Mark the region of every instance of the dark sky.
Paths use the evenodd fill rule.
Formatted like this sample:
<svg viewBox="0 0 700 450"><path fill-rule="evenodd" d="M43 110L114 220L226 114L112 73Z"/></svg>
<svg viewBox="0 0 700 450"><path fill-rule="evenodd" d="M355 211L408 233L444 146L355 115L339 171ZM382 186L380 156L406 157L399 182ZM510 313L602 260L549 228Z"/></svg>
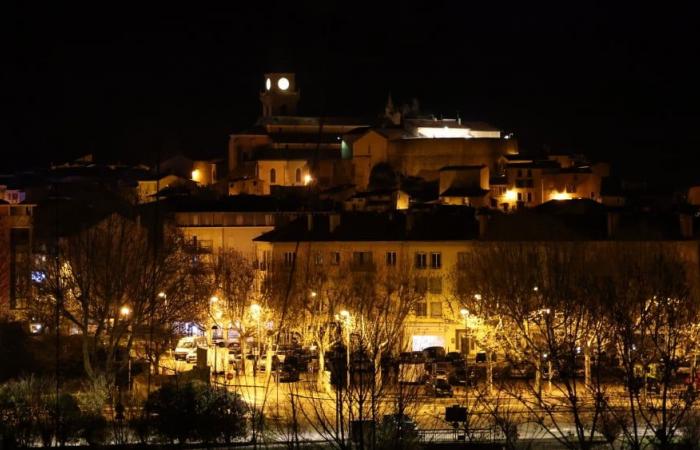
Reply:
<svg viewBox="0 0 700 450"><path fill-rule="evenodd" d="M151 162L158 152L183 151L194 156L224 155L228 134L251 124L259 113L258 93L262 88L265 70L295 71L302 94L302 108L308 113L373 115L381 112L389 90L398 99L417 97L426 111L453 116L458 110L464 119L489 121L517 135L524 149L574 150L617 161L638 159L631 167L672 169L680 160L686 170L699 161L700 39L698 8L664 1L646 10L635 4L606 5L613 2L499 2L443 1L358 3L328 1L320 2L226 2L226 7L203 9L199 3L107 2L48 6L28 1L8 8L2 25L4 56L2 105L7 118L2 121L4 169L52 160L57 161L92 152L100 159Z"/></svg>

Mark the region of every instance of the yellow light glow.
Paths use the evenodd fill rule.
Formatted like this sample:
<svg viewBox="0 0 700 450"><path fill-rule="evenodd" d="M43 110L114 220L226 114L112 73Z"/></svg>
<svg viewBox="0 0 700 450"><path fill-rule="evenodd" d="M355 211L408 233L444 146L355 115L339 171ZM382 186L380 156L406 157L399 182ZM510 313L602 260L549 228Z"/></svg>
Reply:
<svg viewBox="0 0 700 450"><path fill-rule="evenodd" d="M202 181L201 180L201 171L198 169L194 169L192 172L192 180L196 182Z"/></svg>
<svg viewBox="0 0 700 450"><path fill-rule="evenodd" d="M255 320L259 319L261 312L261 307L258 303L253 303L250 307L250 312L252 316Z"/></svg>
<svg viewBox="0 0 700 450"><path fill-rule="evenodd" d="M269 78L267 78L266 81L266 90L270 90L272 85L271 83L271 79Z"/></svg>
<svg viewBox="0 0 700 450"><path fill-rule="evenodd" d="M310 294L311 297L314 298L318 295L317 294L315 291L312 291Z"/></svg>
<svg viewBox="0 0 700 450"><path fill-rule="evenodd" d="M460 310L460 314L465 317L469 315L469 310L465 308L463 308Z"/></svg>
<svg viewBox="0 0 700 450"><path fill-rule="evenodd" d="M303 180L305 185L309 185L313 180L312 176L309 174L305 174Z"/></svg>
<svg viewBox="0 0 700 450"><path fill-rule="evenodd" d="M572 199L572 196L570 194L566 193L555 192L549 197L553 200L568 200Z"/></svg>
<svg viewBox="0 0 700 450"><path fill-rule="evenodd" d="M481 294L474 294L474 299L479 300L483 299L482 298Z"/></svg>
<svg viewBox="0 0 700 450"><path fill-rule="evenodd" d="M277 85L280 90L285 91L289 88L290 84L289 80L285 77L281 77L278 81Z"/></svg>
<svg viewBox="0 0 700 450"><path fill-rule="evenodd" d="M517 198L517 192L514 190L507 190L504 195L504 199L508 201L515 201Z"/></svg>
<svg viewBox="0 0 700 450"><path fill-rule="evenodd" d="M126 317L130 315L131 311L130 307L126 306L122 306L120 310L120 315L124 317Z"/></svg>
<svg viewBox="0 0 700 450"><path fill-rule="evenodd" d="M160 292L158 295L159 298L166 298L167 296L165 292Z"/></svg>
<svg viewBox="0 0 700 450"><path fill-rule="evenodd" d="M465 128L450 128L446 126L441 128L439 127L418 127L417 131L420 136L430 138L463 138L465 139L473 137L469 129Z"/></svg>
<svg viewBox="0 0 700 450"><path fill-rule="evenodd" d="M339 313L342 318L347 319L350 317L350 313L346 310L341 310L340 313Z"/></svg>

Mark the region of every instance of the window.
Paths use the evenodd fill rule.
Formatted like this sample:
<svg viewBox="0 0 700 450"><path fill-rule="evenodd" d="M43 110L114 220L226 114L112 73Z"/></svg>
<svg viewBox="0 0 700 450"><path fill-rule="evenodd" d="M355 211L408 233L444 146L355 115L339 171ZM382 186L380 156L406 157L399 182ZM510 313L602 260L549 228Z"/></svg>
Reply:
<svg viewBox="0 0 700 450"><path fill-rule="evenodd" d="M441 253L439 252L435 252L431 253L431 268L434 269L440 269L441 267Z"/></svg>
<svg viewBox="0 0 700 450"><path fill-rule="evenodd" d="M418 252L416 253L415 254L415 264L414 264L416 269L425 269L427 266L427 257L426 253Z"/></svg>
<svg viewBox="0 0 700 450"><path fill-rule="evenodd" d="M352 265L354 269L367 269L372 267L372 252L353 252L352 257Z"/></svg>
<svg viewBox="0 0 700 450"><path fill-rule="evenodd" d="M459 269L466 269L468 265L468 252L458 252L457 255L457 265Z"/></svg>
<svg viewBox="0 0 700 450"><path fill-rule="evenodd" d="M567 184L566 187L566 192L569 193L574 193L576 192L576 188L574 184Z"/></svg>
<svg viewBox="0 0 700 450"><path fill-rule="evenodd" d="M386 265L389 266L396 266L396 252L391 251L386 253Z"/></svg>
<svg viewBox="0 0 700 450"><path fill-rule="evenodd" d="M517 199L518 201L522 201L523 197L521 192L518 192L517 195Z"/></svg>
<svg viewBox="0 0 700 450"><path fill-rule="evenodd" d="M301 169L299 168L298 167L295 171L295 182L297 183L301 183Z"/></svg>
<svg viewBox="0 0 700 450"><path fill-rule="evenodd" d="M295 258L295 252L284 252L284 264L287 268L293 266Z"/></svg>
<svg viewBox="0 0 700 450"><path fill-rule="evenodd" d="M531 192L527 192L527 203L532 202L532 194Z"/></svg>
<svg viewBox="0 0 700 450"><path fill-rule="evenodd" d="M442 302L431 302L430 305L430 316L433 317L438 317L436 318L442 317Z"/></svg>
<svg viewBox="0 0 700 450"><path fill-rule="evenodd" d="M425 277L416 277L414 282L415 284L415 289L417 293L421 294L425 294L427 291L427 278Z"/></svg>
<svg viewBox="0 0 700 450"><path fill-rule="evenodd" d="M270 183L276 183L276 171L273 167L271 170L270 168Z"/></svg>
<svg viewBox="0 0 700 450"><path fill-rule="evenodd" d="M322 265L323 263L323 254L320 252L316 252L314 255L314 261L315 265Z"/></svg>
<svg viewBox="0 0 700 450"><path fill-rule="evenodd" d="M427 303L423 302L419 302L418 304L417 302L414 308L414 312L416 316L424 317L427 316Z"/></svg>
<svg viewBox="0 0 700 450"><path fill-rule="evenodd" d="M330 264L333 265L339 265L340 263L340 252L331 252L330 257Z"/></svg>
<svg viewBox="0 0 700 450"><path fill-rule="evenodd" d="M442 278L440 277L432 277L428 279L428 289L431 294L441 294L442 292Z"/></svg>

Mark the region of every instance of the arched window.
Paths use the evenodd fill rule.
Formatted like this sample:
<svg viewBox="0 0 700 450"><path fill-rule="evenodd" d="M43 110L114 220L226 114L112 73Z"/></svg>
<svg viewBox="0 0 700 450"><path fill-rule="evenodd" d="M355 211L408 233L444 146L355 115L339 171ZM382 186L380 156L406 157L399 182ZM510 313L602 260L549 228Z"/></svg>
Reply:
<svg viewBox="0 0 700 450"><path fill-rule="evenodd" d="M295 172L295 182L297 183L301 183L301 169L299 168L297 168Z"/></svg>
<svg viewBox="0 0 700 450"><path fill-rule="evenodd" d="M273 167L270 171L270 183L276 183L276 171Z"/></svg>

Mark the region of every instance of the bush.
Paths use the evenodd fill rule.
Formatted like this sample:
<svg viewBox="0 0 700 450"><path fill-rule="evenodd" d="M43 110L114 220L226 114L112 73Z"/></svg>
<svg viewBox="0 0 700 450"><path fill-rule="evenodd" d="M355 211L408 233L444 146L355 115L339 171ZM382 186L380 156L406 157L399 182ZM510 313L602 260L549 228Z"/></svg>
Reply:
<svg viewBox="0 0 700 450"><path fill-rule="evenodd" d="M25 447L41 442L45 447L50 446L55 438L60 445L76 442L81 437L93 446L107 441L107 422L101 414L101 406L99 402L90 403L92 410L82 410L76 397L64 392L57 403L51 380L29 378L12 381L0 386L0 432L4 445L10 447L14 445ZM57 407L59 415L57 420Z"/></svg>
<svg viewBox="0 0 700 450"><path fill-rule="evenodd" d="M183 443L189 440L198 439L206 443L223 441L227 443L238 437L244 436L246 432L245 414L246 406L239 396L224 389L210 387L202 383L192 382L179 387L172 385L166 385L151 394L146 403L146 408L151 417L151 421L157 434L171 443Z"/></svg>

